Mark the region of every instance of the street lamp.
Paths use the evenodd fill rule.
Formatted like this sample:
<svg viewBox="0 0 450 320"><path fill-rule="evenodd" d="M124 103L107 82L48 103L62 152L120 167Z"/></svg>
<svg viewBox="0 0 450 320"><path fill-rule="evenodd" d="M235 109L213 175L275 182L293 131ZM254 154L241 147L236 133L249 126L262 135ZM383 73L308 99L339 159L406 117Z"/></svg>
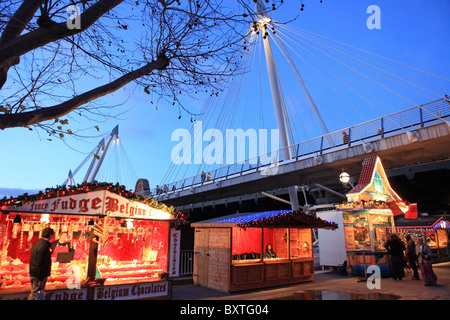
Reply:
<svg viewBox="0 0 450 320"><path fill-rule="evenodd" d="M339 176L339 179L342 184L346 185L348 184L350 180L350 176L347 172L343 171Z"/></svg>

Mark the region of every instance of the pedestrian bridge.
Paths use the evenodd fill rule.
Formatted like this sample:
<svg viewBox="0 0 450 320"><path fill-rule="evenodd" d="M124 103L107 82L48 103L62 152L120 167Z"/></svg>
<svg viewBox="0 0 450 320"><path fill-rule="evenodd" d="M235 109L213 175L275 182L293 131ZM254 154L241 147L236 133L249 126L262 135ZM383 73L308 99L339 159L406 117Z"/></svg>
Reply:
<svg viewBox="0 0 450 320"><path fill-rule="evenodd" d="M265 191L274 190L291 186L330 182L338 183L338 177L343 168L352 176L359 176L363 159L374 152L381 158L386 169L426 162L438 159L448 159L450 155L450 101L446 98L417 106L334 132L290 146L292 159L286 160L281 159L274 163L262 165L258 159L250 159L245 162L224 166L210 172L210 180L198 175L170 183L160 190L152 189L149 193L158 200L175 207L179 210L212 204L217 200L256 194ZM282 150L278 150L275 159L279 159Z"/></svg>

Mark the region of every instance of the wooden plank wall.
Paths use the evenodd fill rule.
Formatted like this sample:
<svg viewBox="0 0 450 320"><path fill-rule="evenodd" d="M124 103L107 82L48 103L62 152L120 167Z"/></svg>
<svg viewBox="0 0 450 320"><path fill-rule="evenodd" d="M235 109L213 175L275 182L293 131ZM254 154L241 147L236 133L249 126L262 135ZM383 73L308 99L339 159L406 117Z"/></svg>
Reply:
<svg viewBox="0 0 450 320"><path fill-rule="evenodd" d="M223 291L228 291L230 283L230 270L231 252L230 248L231 244L231 228L209 228L209 234L208 279L208 286Z"/></svg>

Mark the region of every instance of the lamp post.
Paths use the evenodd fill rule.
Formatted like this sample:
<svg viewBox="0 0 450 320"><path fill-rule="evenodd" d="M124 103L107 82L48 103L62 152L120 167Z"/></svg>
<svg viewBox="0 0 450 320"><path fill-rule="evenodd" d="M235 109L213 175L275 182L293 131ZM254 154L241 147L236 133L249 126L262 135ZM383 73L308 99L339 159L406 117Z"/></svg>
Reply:
<svg viewBox="0 0 450 320"><path fill-rule="evenodd" d="M349 190L349 189L354 187L350 176L346 171L342 170L341 174L339 175L339 179L342 184L343 185L345 190Z"/></svg>
<svg viewBox="0 0 450 320"><path fill-rule="evenodd" d="M344 185L347 185L350 181L350 176L347 172L343 171L339 176L339 178L340 182Z"/></svg>

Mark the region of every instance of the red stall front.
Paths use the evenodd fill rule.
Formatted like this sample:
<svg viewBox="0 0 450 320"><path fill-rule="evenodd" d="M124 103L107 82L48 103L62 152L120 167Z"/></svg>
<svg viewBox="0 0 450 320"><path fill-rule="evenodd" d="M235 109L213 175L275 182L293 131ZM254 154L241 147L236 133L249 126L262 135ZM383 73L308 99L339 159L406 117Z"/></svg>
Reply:
<svg viewBox="0 0 450 320"><path fill-rule="evenodd" d="M0 234L0 299L26 299L30 291L30 280L28 272L31 249L44 227L51 227L55 232L52 249L52 270L46 286L46 300L104 300L127 299L163 299L170 296L171 286L168 279L170 230L176 220L173 209L128 192L121 187L104 184L85 184L77 187L52 189L40 194L1 201Z"/></svg>

